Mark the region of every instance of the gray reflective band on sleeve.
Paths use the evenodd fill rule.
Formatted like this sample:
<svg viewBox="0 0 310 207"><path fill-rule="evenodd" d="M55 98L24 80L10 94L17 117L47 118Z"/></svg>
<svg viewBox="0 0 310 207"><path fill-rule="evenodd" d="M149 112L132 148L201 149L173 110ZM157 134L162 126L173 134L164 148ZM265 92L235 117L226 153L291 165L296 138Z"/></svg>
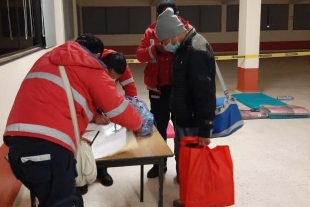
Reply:
<svg viewBox="0 0 310 207"><path fill-rule="evenodd" d="M40 125L31 124L19 123L15 123L17 124L13 124L6 127L5 131L8 132L18 132L18 131L22 132L26 132L39 134L55 138L62 142L67 144L68 145L75 151L76 151L76 148L70 136L58 130L48 127Z"/></svg>
<svg viewBox="0 0 310 207"><path fill-rule="evenodd" d="M154 55L152 53L152 44L149 48L148 46L148 52L151 59L155 59Z"/></svg>
<svg viewBox="0 0 310 207"><path fill-rule="evenodd" d="M30 73L24 78L26 79L39 78L43 79L48 80L56 84L64 89L64 87L63 82L61 78L55 75L49 73L43 72L32 72L34 73ZM86 99L73 88L71 87L74 99L74 100L82 106L90 122L90 119L91 121L93 117L93 113L90 110L87 104Z"/></svg>
<svg viewBox="0 0 310 207"><path fill-rule="evenodd" d="M125 86L129 84L134 82L134 79L132 78L130 78L126 80L119 83L123 86Z"/></svg>
<svg viewBox="0 0 310 207"><path fill-rule="evenodd" d="M110 118L116 117L117 116L124 112L126 108L128 105L128 101L126 100L124 100L119 106L112 110L104 114Z"/></svg>

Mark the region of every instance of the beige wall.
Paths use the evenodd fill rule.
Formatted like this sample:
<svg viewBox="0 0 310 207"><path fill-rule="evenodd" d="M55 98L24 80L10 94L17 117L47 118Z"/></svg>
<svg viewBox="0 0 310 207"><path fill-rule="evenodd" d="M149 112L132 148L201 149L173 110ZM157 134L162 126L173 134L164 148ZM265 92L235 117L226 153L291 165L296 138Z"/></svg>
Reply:
<svg viewBox="0 0 310 207"><path fill-rule="evenodd" d="M4 65L0 66L0 89L1 93L0 112L0 135L2 135L4 131L6 123L7 117L10 111L16 95L22 81L36 60L42 55L49 50L42 50L40 51L22 58L16 60ZM57 37L57 44L63 43L64 35L62 25L63 27L63 14L62 10L55 9L55 16L59 16L58 17L55 22L56 24L56 31L59 35ZM54 0L55 8L60 8L63 0ZM0 137L0 145L2 145L3 141Z"/></svg>
<svg viewBox="0 0 310 207"><path fill-rule="evenodd" d="M222 32L214 33L201 33L212 43L236 43L238 40L238 32L226 32L226 4L237 4L240 2L237 0L174 0L179 6L192 5L222 5ZM306 31L293 31L293 21L288 19L289 23L289 30L285 31L261 31L261 42L286 41L299 41L310 40L310 30ZM92 0L77 0L80 6L123 6L148 6L152 5L152 21L155 21L156 15L156 6L159 1L157 0L120 0L114 1ZM142 34L135 35L129 34L124 35L98 35L105 43L105 45L110 46L138 45L142 37ZM263 0L262 3L265 4L286 4L290 3L290 17L293 13L293 3L310 3L310 0Z"/></svg>

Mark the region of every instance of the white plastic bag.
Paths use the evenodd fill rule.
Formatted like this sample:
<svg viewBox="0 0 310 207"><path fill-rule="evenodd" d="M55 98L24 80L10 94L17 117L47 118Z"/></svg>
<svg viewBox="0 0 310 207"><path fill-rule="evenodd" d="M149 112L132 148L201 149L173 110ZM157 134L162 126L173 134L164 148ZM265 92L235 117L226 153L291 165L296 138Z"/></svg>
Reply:
<svg viewBox="0 0 310 207"><path fill-rule="evenodd" d="M97 169L95 160L91 147L86 143L82 141L81 140L78 153L76 158L77 162L76 166L78 177L77 175L76 181L76 185L77 187L81 187L87 184L91 184L95 182L97 175Z"/></svg>

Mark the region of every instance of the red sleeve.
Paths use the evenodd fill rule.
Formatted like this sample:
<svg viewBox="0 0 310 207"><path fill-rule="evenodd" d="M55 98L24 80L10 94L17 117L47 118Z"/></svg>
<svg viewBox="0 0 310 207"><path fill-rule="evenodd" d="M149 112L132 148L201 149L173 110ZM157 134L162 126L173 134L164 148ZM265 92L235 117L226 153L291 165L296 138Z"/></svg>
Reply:
<svg viewBox="0 0 310 207"><path fill-rule="evenodd" d="M122 87L125 92L125 95L130 96L137 96L137 90L131 71L129 66L128 63L125 72L118 80Z"/></svg>
<svg viewBox="0 0 310 207"><path fill-rule="evenodd" d="M158 58L157 55L154 42L154 39L152 44L152 42L151 35L149 31L150 30L146 30L146 31L136 52L136 56L139 62L149 62L153 60Z"/></svg>
<svg viewBox="0 0 310 207"><path fill-rule="evenodd" d="M140 128L142 124L142 118L133 106L118 92L115 82L110 78L106 72L98 71L100 72L93 73L92 77L89 77L89 87L90 95L95 105L96 105L102 109L106 116L108 116L112 122L120 125L125 127L130 130L136 130Z"/></svg>
<svg viewBox="0 0 310 207"><path fill-rule="evenodd" d="M193 26L188 23L188 24L185 25L185 26L187 30L194 28L194 30L196 30Z"/></svg>

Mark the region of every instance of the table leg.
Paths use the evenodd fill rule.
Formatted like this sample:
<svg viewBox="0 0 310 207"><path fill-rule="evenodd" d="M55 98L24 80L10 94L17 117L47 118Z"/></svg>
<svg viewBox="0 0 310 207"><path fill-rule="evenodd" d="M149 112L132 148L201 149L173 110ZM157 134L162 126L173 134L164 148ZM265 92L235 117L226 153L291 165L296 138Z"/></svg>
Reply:
<svg viewBox="0 0 310 207"><path fill-rule="evenodd" d="M140 174L140 202L143 202L144 198L144 165L141 165Z"/></svg>
<svg viewBox="0 0 310 207"><path fill-rule="evenodd" d="M30 192L30 197L31 203L31 207L36 207L37 206L36 203L36 198L33 192L31 190Z"/></svg>
<svg viewBox="0 0 310 207"><path fill-rule="evenodd" d="M159 161L159 194L158 203L158 207L163 207L163 182L164 170L163 172L164 166L164 158L160 158Z"/></svg>

